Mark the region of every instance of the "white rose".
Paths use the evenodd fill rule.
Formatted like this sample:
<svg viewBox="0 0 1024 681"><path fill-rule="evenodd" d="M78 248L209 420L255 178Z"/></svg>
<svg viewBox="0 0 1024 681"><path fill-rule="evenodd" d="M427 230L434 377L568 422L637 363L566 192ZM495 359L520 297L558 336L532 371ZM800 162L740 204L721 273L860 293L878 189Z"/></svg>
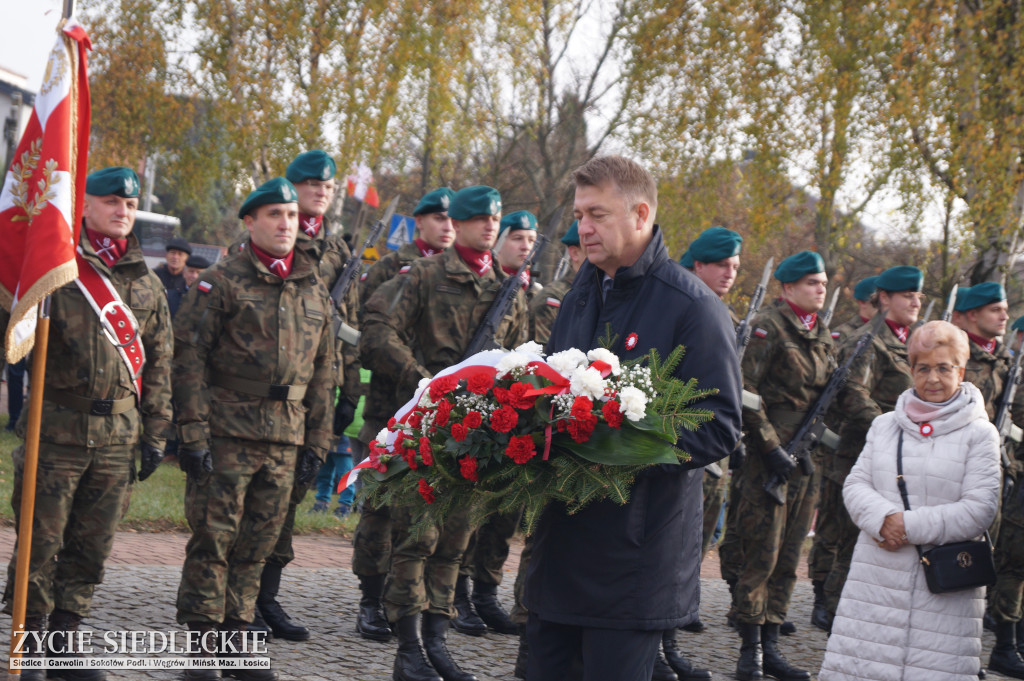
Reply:
<svg viewBox="0 0 1024 681"><path fill-rule="evenodd" d="M583 395L595 400L602 398L604 394L607 384L596 369L579 367L573 372L570 379L570 391L576 395Z"/></svg>
<svg viewBox="0 0 1024 681"><path fill-rule="evenodd" d="M648 399L646 395L640 389L630 386L622 388L619 392L620 411L630 420L635 422L641 420L645 416Z"/></svg>
<svg viewBox="0 0 1024 681"><path fill-rule="evenodd" d="M529 341L515 348L515 352L527 354L542 355L543 353L543 346L533 341Z"/></svg>
<svg viewBox="0 0 1024 681"><path fill-rule="evenodd" d="M607 363L611 368L611 374L615 376L620 375L621 371L619 358L612 352L604 348L595 348L588 352L587 357L591 362L596 361L601 361Z"/></svg>
<svg viewBox="0 0 1024 681"><path fill-rule="evenodd" d="M576 369L587 362L585 354L577 348L572 348L567 350L556 353L547 358L547 363L556 371L560 374L567 377L571 376Z"/></svg>
<svg viewBox="0 0 1024 681"><path fill-rule="evenodd" d="M530 360L528 357L518 352L511 352L504 355L495 366L496 371L498 376L526 366Z"/></svg>

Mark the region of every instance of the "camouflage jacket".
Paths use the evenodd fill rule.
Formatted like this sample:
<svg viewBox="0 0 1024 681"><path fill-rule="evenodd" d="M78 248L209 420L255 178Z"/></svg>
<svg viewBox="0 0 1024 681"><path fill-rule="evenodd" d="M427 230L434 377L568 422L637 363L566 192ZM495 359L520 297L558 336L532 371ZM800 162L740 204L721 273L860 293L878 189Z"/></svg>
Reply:
<svg viewBox="0 0 1024 681"><path fill-rule="evenodd" d="M362 359L375 373L379 372L395 380L399 405L411 397L420 379L460 362L476 330L486 314L505 275L496 267L482 277L471 271L452 247L436 257L417 259L406 274L401 274L378 288L367 304L360 347ZM528 340L528 313L525 296L520 289L510 311L499 326L497 340L508 349Z"/></svg>
<svg viewBox="0 0 1024 681"><path fill-rule="evenodd" d="M175 320L174 388L181 447L188 450L208 448L211 435L313 447L322 459L332 441L334 344L323 281L314 275L315 262L301 249L295 251L292 271L284 281L271 273L248 250L226 258L204 271L186 296ZM217 385L241 379L263 385L307 385L303 399L273 399Z"/></svg>
<svg viewBox="0 0 1024 681"><path fill-rule="evenodd" d="M878 415L892 411L899 396L913 384L906 345L899 340L887 324L883 324L868 347L852 366L848 380L837 398L834 413L842 415L839 448L826 460L824 475L837 482L843 482L863 448L867 432L872 422ZM859 338L870 331L870 324L865 324L846 339L840 347L839 362L843 363L852 352Z"/></svg>
<svg viewBox="0 0 1024 681"><path fill-rule="evenodd" d="M531 335L533 340L542 345L546 344L550 336L551 329L560 309L561 303L567 293L571 288L575 273L569 272L562 278L546 286L533 299L529 305L529 309L531 324Z"/></svg>
<svg viewBox="0 0 1024 681"><path fill-rule="evenodd" d="M56 404L47 399L43 400L41 441L57 444L95 447L136 444L140 439L162 450L166 439L173 435L171 403L171 366L173 354L173 340L170 315L162 281L146 266L137 238L129 234L127 252L110 268L97 256L83 230L79 242L85 258L107 276L122 299L131 309L138 322L146 359L142 375L142 389L139 407L119 414L95 415ZM90 399L116 400L133 397L132 379L120 355L103 332L98 316L75 283L71 282L52 293L45 384L46 389Z"/></svg>
<svg viewBox="0 0 1024 681"><path fill-rule="evenodd" d="M1013 360L1006 346L998 342L994 353L990 353L973 341L969 340L970 355L965 368L964 381L974 384L979 390L984 398L986 411L991 422L995 420L996 410L1001 400L1006 378Z"/></svg>
<svg viewBox="0 0 1024 681"><path fill-rule="evenodd" d="M807 330L784 300L777 300L757 313L753 320L751 338L741 363L744 389L761 396L761 407L758 411L743 409L743 425L750 452L763 453L779 446L785 446L795 433L808 409L812 407L836 367L833 342L828 328L819 322L812 330Z"/></svg>
<svg viewBox="0 0 1024 681"><path fill-rule="evenodd" d="M397 251L389 251L370 267L364 276L360 286L360 293L361 303L364 308L372 294L384 283L395 277L401 269L423 256L415 241L401 245Z"/></svg>
<svg viewBox="0 0 1024 681"><path fill-rule="evenodd" d="M852 318L832 329L832 335L833 339L837 345L842 343L852 334L866 323L859 314L855 314Z"/></svg>

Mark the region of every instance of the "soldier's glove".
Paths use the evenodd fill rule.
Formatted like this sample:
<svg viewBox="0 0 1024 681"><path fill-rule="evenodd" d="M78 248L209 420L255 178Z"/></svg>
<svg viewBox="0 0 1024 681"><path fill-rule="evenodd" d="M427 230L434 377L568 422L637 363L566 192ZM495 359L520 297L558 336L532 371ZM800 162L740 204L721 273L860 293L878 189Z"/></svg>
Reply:
<svg viewBox="0 0 1024 681"><path fill-rule="evenodd" d="M730 454L729 458L728 469L732 471L740 470L742 467L746 457L746 452L745 443L741 440Z"/></svg>
<svg viewBox="0 0 1024 681"><path fill-rule="evenodd" d="M313 449L307 449L300 453L295 475L295 484L304 486L310 484L316 476L322 463L321 459L317 455Z"/></svg>
<svg viewBox="0 0 1024 681"><path fill-rule="evenodd" d="M763 454L766 468L770 472L784 479L788 479L789 475L797 468L797 462L781 447L777 447Z"/></svg>
<svg viewBox="0 0 1024 681"><path fill-rule="evenodd" d="M164 451L143 442L141 449L141 469L137 480L144 481L156 470L164 457Z"/></svg>
<svg viewBox="0 0 1024 681"><path fill-rule="evenodd" d="M211 453L207 448L200 450L179 450L179 467L186 472L188 479L194 482L199 482L204 472L209 473L213 471L213 467Z"/></svg>
<svg viewBox="0 0 1024 681"><path fill-rule="evenodd" d="M333 429L335 435L339 436L343 435L345 430L352 424L355 418L356 405L346 397L342 396L338 401L335 408Z"/></svg>

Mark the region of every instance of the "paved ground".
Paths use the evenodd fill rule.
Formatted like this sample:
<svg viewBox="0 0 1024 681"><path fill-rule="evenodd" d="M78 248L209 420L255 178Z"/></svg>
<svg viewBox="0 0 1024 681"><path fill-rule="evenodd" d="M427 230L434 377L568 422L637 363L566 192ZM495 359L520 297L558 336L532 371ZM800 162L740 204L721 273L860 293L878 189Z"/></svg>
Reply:
<svg viewBox="0 0 1024 681"><path fill-rule="evenodd" d="M286 570L283 582L284 601L290 613L315 632L308 643L270 642L270 655L282 681L388 681L396 645L365 641L354 632L354 620L359 594L356 580L350 570L351 542L337 537L298 537L296 562ZM113 556L108 565L105 582L96 591L94 614L85 622L100 638L105 631L136 630L178 631L173 606L186 536L178 534L119 533ZM701 634L678 633L681 646L698 663L713 670L716 679L732 678L738 646L737 636L724 625L729 593L718 575L714 552L702 571L703 597L701 615L708 628ZM511 681L518 639L494 634L479 638L450 633L449 646L460 663L483 681ZM807 625L812 601L811 587L805 576L797 582L791 614L800 629L796 635L783 639L783 649L791 661L817 672L826 642L825 634ZM506 578L498 593L506 606L511 604L511 588L520 550L516 545L506 567ZM109 673L111 681L138 679L178 679L180 673L160 671L149 672L137 671L129 675ZM0 556L9 556L14 531L0 528ZM986 633L985 660L993 643L991 634ZM1 635L9 638L9 620L4 618ZM989 679L1002 679L999 675L989 674ZM6 663L6 652L0 659Z"/></svg>

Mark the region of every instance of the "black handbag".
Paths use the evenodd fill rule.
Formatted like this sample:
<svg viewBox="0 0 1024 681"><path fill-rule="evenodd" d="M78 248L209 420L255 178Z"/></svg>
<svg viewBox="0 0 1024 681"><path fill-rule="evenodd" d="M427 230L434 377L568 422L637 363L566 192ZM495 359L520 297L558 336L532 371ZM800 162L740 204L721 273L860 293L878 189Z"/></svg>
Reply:
<svg viewBox="0 0 1024 681"><path fill-rule="evenodd" d="M924 572L929 591L938 594L994 585L996 580L996 574L993 556L993 549L987 529L981 540L970 540L940 545L926 551L916 546ZM898 435L897 464L897 482L905 510L910 510L907 490L903 474L902 461L903 430Z"/></svg>

